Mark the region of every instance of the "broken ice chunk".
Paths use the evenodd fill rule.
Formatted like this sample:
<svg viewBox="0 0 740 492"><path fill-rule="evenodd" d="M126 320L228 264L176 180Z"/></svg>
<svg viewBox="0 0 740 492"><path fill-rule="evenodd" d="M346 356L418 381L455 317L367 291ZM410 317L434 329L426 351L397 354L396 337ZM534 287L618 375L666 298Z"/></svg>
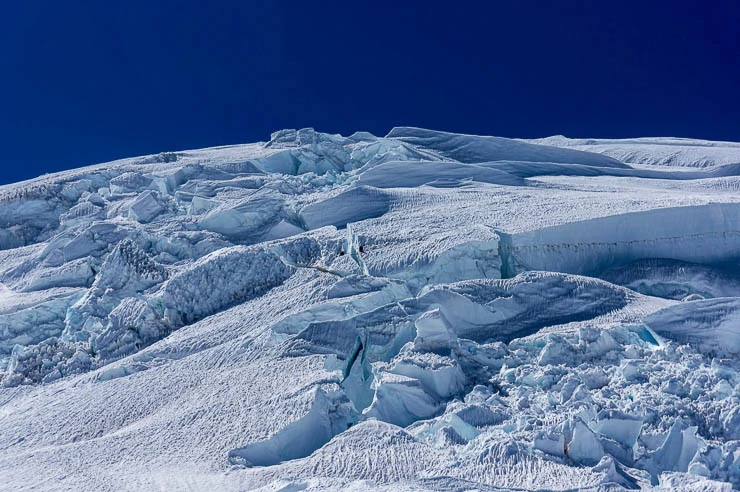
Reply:
<svg viewBox="0 0 740 492"><path fill-rule="evenodd" d="M682 422L677 420L673 425L663 443L650 457L648 467L651 472L656 475L663 471L687 471L689 465L692 460L698 451L700 442L696 435L697 427L688 427Z"/></svg>
<svg viewBox="0 0 740 492"><path fill-rule="evenodd" d="M439 411L439 403L426 392L419 380L398 374L382 373L381 377L376 382L376 392L372 403L365 413L366 417L371 417L400 426L406 426L418 420L431 417Z"/></svg>
<svg viewBox="0 0 740 492"><path fill-rule="evenodd" d="M448 349L454 344L456 344L457 338L446 319L439 309L435 309L421 315L415 322L417 335L414 341L414 349L418 351L435 351Z"/></svg>
<svg viewBox="0 0 740 492"><path fill-rule="evenodd" d="M561 336L553 334L548 335L548 340L540 355L539 362L540 365L551 365L564 364L568 365L573 363L575 354L574 347Z"/></svg>
<svg viewBox="0 0 740 492"><path fill-rule="evenodd" d="M189 212L188 210L189 215L200 215L206 213L222 204L223 203L217 200L194 195L190 202Z"/></svg>
<svg viewBox="0 0 740 492"><path fill-rule="evenodd" d="M740 406L734 406L722 417L722 428L727 439L740 440Z"/></svg>
<svg viewBox="0 0 740 492"><path fill-rule="evenodd" d="M504 412L502 408L498 408L494 411L493 407L486 405L481 405L473 404L464 407L454 413L464 422L475 427L484 427L494 425L498 425L505 421L509 416Z"/></svg>
<svg viewBox="0 0 740 492"><path fill-rule="evenodd" d="M156 193L151 191L146 191L137 197L131 204L129 208L129 215L137 221L143 223L149 222L165 210L158 202Z"/></svg>
<svg viewBox="0 0 740 492"><path fill-rule="evenodd" d="M643 422L642 418L624 413L616 410L603 410L597 414L597 421L594 428L598 433L630 448L634 445L640 433Z"/></svg>
<svg viewBox="0 0 740 492"><path fill-rule="evenodd" d="M598 438L588 426L581 419L576 419L573 425L573 436L569 443L568 441L566 454L575 462L581 464L591 466L596 465L604 455L604 450Z"/></svg>
<svg viewBox="0 0 740 492"><path fill-rule="evenodd" d="M283 205L283 200L267 194L257 194L235 205L226 204L215 208L199 222L199 228L219 233L231 238L246 238L279 221L278 217Z"/></svg>
<svg viewBox="0 0 740 492"><path fill-rule="evenodd" d="M130 192L136 192L147 188L152 182L151 178L146 177L136 172L126 172L110 180L110 192L114 194L120 194Z"/></svg>
<svg viewBox="0 0 740 492"><path fill-rule="evenodd" d="M446 399L461 392L464 386L466 378L459 364L452 358L432 353L423 353L410 351L401 354L395 358L390 372L407 376L419 380L427 391L440 397Z"/></svg>
<svg viewBox="0 0 740 492"><path fill-rule="evenodd" d="M557 431L549 430L547 431L541 431L534 437L533 447L546 453L555 456L564 456L565 450L565 442L563 433Z"/></svg>

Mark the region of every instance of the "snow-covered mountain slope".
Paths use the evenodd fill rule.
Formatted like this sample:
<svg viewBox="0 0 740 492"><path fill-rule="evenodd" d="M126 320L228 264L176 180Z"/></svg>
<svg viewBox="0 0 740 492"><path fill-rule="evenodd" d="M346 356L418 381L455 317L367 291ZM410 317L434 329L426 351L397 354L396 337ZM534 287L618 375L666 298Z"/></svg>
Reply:
<svg viewBox="0 0 740 492"><path fill-rule="evenodd" d="M621 489L726 490L740 485L740 145L678 139L570 140L560 137L531 141L461 135L411 128L395 128L384 139L362 132L344 138L307 129L276 132L269 142L153 155L110 162L0 188L0 490L528 490Z"/></svg>

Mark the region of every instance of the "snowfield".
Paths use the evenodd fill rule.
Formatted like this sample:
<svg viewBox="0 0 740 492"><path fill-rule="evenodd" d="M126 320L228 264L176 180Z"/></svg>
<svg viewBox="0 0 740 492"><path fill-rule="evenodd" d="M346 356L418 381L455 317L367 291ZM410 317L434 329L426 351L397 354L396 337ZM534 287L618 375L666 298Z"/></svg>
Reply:
<svg viewBox="0 0 740 492"><path fill-rule="evenodd" d="M116 161L0 187L0 491L57 491L222 490L226 491L373 490L656 490L727 491L740 488L740 144L683 139L577 140L560 137L526 140L460 135L414 128L395 128L383 139L362 131L346 137L306 129L277 131L269 142L161 154Z"/></svg>

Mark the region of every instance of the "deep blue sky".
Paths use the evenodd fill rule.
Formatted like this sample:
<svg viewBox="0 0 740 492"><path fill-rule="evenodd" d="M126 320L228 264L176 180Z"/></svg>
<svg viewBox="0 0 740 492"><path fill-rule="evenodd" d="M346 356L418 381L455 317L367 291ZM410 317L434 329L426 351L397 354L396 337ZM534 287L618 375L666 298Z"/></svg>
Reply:
<svg viewBox="0 0 740 492"><path fill-rule="evenodd" d="M0 184L52 171L142 154L268 139L274 129L312 126L318 130L346 134L365 129L381 136L395 125L412 125L451 131L519 137L535 137L559 134L575 137L684 136L740 141L740 2L734 0L609 2L595 1L347 1L131 1L4 1L0 15Z"/></svg>

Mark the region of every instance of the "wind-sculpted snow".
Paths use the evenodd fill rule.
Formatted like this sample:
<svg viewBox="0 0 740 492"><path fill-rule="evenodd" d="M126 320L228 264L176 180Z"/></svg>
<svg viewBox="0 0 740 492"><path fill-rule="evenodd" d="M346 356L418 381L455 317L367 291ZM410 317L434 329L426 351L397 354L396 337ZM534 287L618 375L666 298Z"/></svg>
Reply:
<svg viewBox="0 0 740 492"><path fill-rule="evenodd" d="M313 229L329 225L343 227L350 223L383 216L390 209L390 195L379 190L369 187L354 187L338 195L307 206L300 211L301 218L308 228Z"/></svg>
<svg viewBox="0 0 740 492"><path fill-rule="evenodd" d="M236 205L222 205L209 212L200 222L200 227L205 230L216 232L230 238L243 239L255 236L268 225L272 225L279 214L282 207L282 201L264 193L262 196L251 196Z"/></svg>
<svg viewBox="0 0 740 492"><path fill-rule="evenodd" d="M466 181L520 186L525 184L524 181L505 172L485 167L458 163L442 162L389 162L372 167L360 175L359 182L366 185L379 188L414 187L425 185L444 187L451 187L458 186Z"/></svg>
<svg viewBox="0 0 740 492"><path fill-rule="evenodd" d="M695 300L703 298L728 297L740 297L740 272L736 271L730 265L708 266L674 260L657 259L641 260L616 267L603 272L599 277L612 283L628 287L643 294L679 300Z"/></svg>
<svg viewBox="0 0 740 492"><path fill-rule="evenodd" d="M505 340L526 335L547 326L589 319L626 307L629 297L628 291L594 279L541 272L528 272L508 280L466 281L448 286L442 285L428 288L420 298L430 304L439 305L442 313L451 324L459 337L478 341Z"/></svg>
<svg viewBox="0 0 740 492"><path fill-rule="evenodd" d="M381 138L362 131L346 137L307 129L278 131L266 142L143 156L62 172L0 189L0 489L17 490L599 490L731 490L740 486L740 144L682 139L572 140L560 136L536 141L463 135L403 127Z"/></svg>
<svg viewBox="0 0 740 492"><path fill-rule="evenodd" d="M581 164L602 167L628 167L615 159L591 153L553 147L545 145L534 145L520 141L497 137L461 135L416 128L400 127L392 130L388 136L430 151L436 152L445 157L464 163L471 163L508 160Z"/></svg>
<svg viewBox="0 0 740 492"><path fill-rule="evenodd" d="M722 357L737 358L740 353L740 300L736 298L719 298L682 304L658 312L646 318L644 323L658 334L670 339L675 339L685 343L689 343L699 351Z"/></svg>
<svg viewBox="0 0 740 492"><path fill-rule="evenodd" d="M611 140L603 139L570 139L559 135L547 138L532 141L532 142L564 148L569 148L598 153L612 157L629 164L641 164L651 166L709 167L740 163L740 144L732 142L715 142L703 140L680 138L654 138L620 139Z"/></svg>

